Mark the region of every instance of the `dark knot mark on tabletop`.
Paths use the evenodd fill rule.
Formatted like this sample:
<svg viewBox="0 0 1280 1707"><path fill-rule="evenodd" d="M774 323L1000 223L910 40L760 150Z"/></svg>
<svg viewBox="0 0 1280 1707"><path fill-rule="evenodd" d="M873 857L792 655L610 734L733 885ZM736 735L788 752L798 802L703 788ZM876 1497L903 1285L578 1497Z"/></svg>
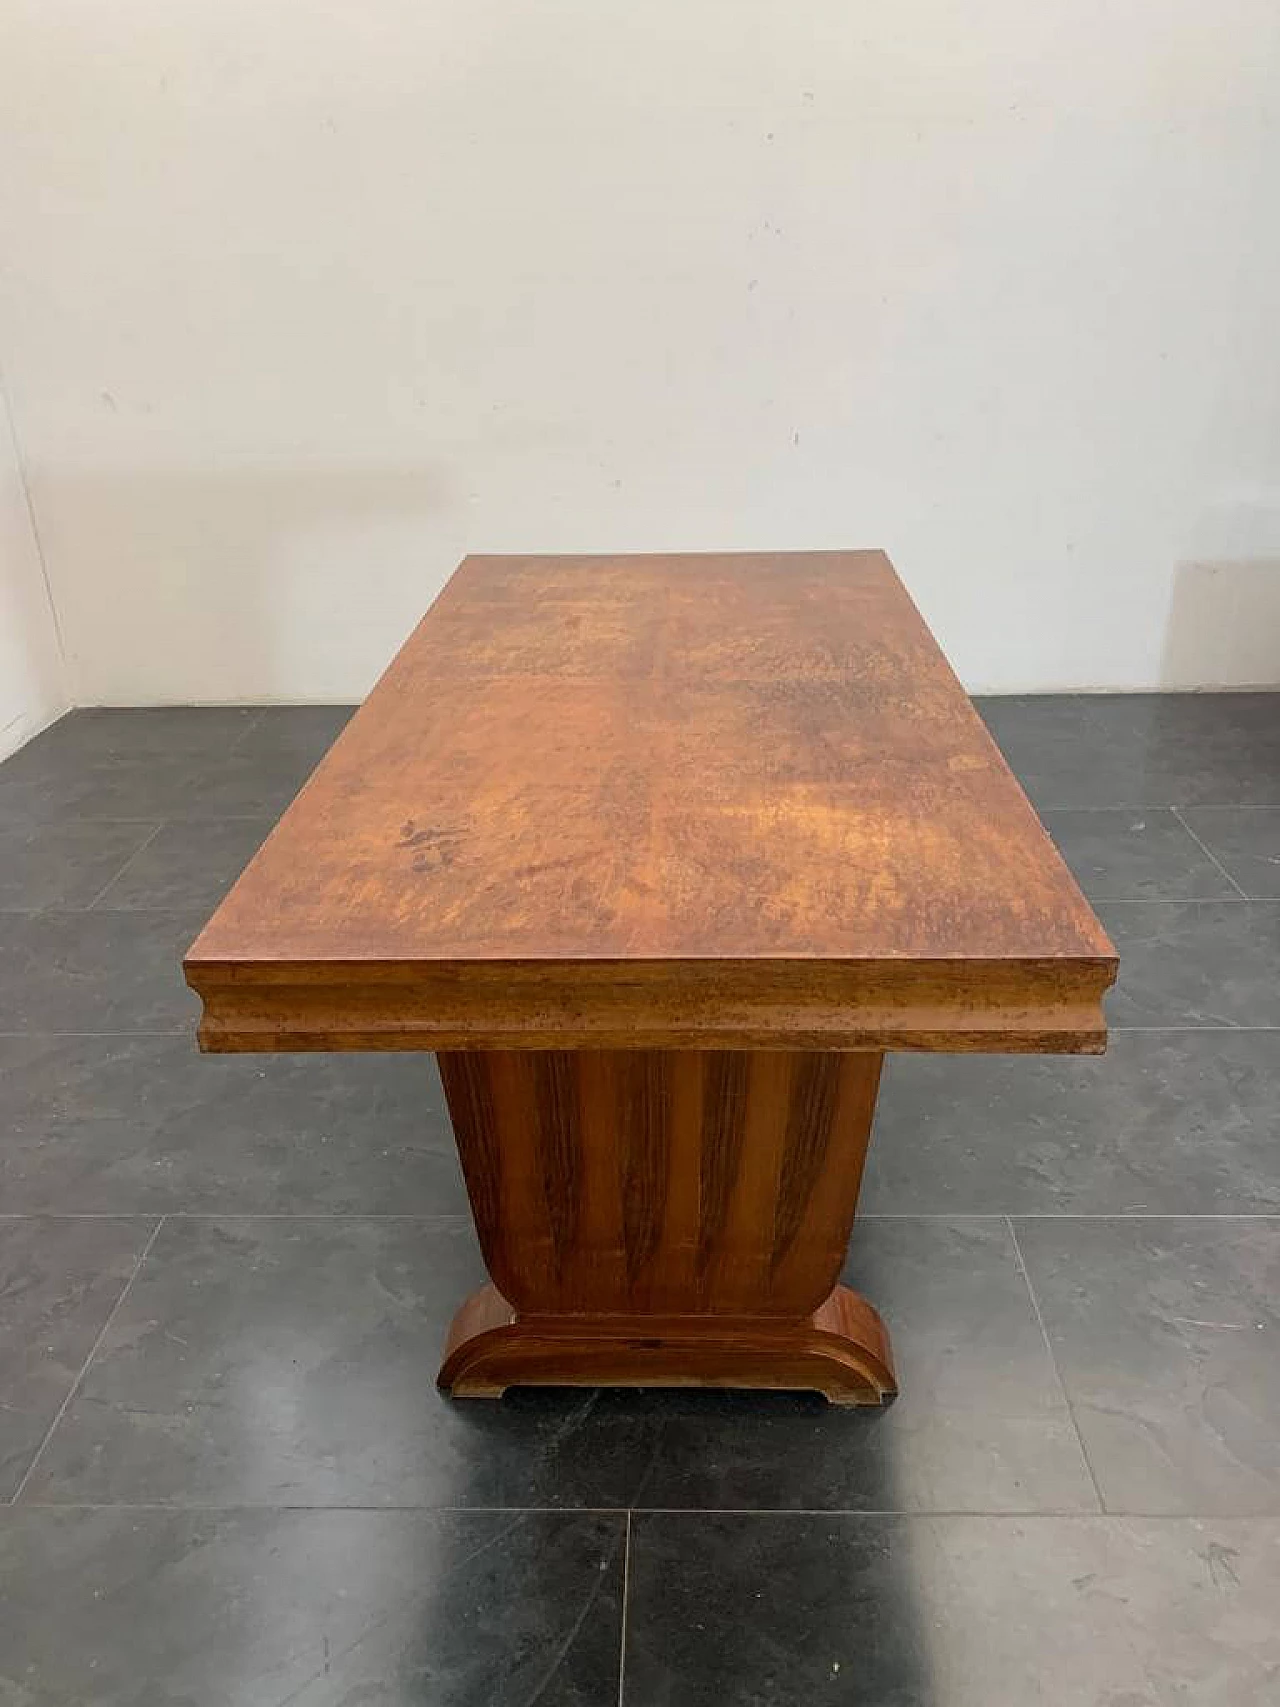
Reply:
<svg viewBox="0 0 1280 1707"><path fill-rule="evenodd" d="M415 872L429 872L445 869L452 864L461 846L463 837L460 831L434 826L419 828L411 818L401 826L397 847L412 854L411 867Z"/></svg>

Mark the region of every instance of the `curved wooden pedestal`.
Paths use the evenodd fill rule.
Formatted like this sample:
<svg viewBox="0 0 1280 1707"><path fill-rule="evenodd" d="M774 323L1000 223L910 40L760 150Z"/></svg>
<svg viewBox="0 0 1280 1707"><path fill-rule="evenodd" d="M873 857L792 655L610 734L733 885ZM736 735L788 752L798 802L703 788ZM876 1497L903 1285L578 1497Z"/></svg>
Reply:
<svg viewBox="0 0 1280 1707"><path fill-rule="evenodd" d="M896 1390L886 1332L873 1307L837 1283L846 1253L875 1105L882 1057L854 1051L482 1051L440 1054L439 1062L482 1252L493 1282L462 1305L450 1332L439 1384L459 1396L497 1395L512 1384L695 1385L817 1390L836 1403L875 1404Z"/></svg>
<svg viewBox="0 0 1280 1707"><path fill-rule="evenodd" d="M875 1308L849 1288L839 1286L806 1322L786 1323L760 1319L666 1317L570 1318L520 1318L491 1283L472 1294L454 1317L438 1382L456 1397L500 1397L509 1385L666 1386L732 1387L816 1391L837 1405L878 1405L897 1392L887 1332Z"/></svg>

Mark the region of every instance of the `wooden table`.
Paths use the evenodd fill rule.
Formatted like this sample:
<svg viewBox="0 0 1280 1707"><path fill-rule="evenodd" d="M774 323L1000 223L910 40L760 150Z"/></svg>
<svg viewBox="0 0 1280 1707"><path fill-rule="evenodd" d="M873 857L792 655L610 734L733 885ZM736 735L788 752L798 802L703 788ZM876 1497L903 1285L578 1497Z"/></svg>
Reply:
<svg viewBox="0 0 1280 1707"><path fill-rule="evenodd" d="M883 553L467 558L192 948L184 969L205 1003L199 1038L206 1051L435 1050L491 1283L460 1306L439 1377L455 1394L492 1395L520 1382L814 1388L839 1403L877 1402L895 1389L888 1337L872 1306L838 1282L852 1223L886 1050L1102 1052L1101 996L1116 974L1116 955Z"/></svg>

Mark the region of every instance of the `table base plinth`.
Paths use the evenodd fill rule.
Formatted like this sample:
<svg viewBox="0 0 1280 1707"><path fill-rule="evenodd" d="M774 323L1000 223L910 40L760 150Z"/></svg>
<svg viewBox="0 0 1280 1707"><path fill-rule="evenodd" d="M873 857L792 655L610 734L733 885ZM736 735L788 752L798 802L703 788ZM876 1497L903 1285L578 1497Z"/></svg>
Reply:
<svg viewBox="0 0 1280 1707"><path fill-rule="evenodd" d="M887 1330L873 1306L851 1289L838 1285L815 1313L799 1323L764 1318L614 1317L521 1317L490 1283L473 1294L454 1316L438 1381L456 1398L500 1397L509 1386L522 1385L662 1387L720 1387L815 1391L836 1405L879 1405L897 1392Z"/></svg>

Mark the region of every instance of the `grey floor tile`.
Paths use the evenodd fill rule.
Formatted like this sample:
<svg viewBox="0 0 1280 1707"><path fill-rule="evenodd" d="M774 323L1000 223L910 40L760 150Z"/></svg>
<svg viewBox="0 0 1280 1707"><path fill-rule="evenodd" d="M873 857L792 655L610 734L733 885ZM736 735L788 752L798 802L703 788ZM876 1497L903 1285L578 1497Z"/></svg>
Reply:
<svg viewBox="0 0 1280 1707"><path fill-rule="evenodd" d="M983 699L978 708L1033 801L1042 808L1101 806L1120 808L1207 805L1280 805L1280 697L1273 693L1014 696Z"/></svg>
<svg viewBox="0 0 1280 1707"><path fill-rule="evenodd" d="M528 1707L532 1702L589 1707L616 1700L620 1644L623 1518L581 1513L234 1512L14 1511L0 1516L0 1699L17 1707L287 1707L355 1707L356 1703L398 1707Z"/></svg>
<svg viewBox="0 0 1280 1707"><path fill-rule="evenodd" d="M0 913L0 1032L55 1031L94 1032L162 1031L194 1028L200 1008L197 999L183 981L180 961L206 919L203 909L149 913L48 911L36 914Z"/></svg>
<svg viewBox="0 0 1280 1707"><path fill-rule="evenodd" d="M466 1221L291 1219L275 1220L168 1220L27 1487L35 1501L195 1505L626 1506L639 1485L657 1427L648 1405L624 1394L604 1401L589 1391L524 1393L500 1402L447 1400L433 1385L445 1333L456 1306L485 1276Z"/></svg>
<svg viewBox="0 0 1280 1707"><path fill-rule="evenodd" d="M1108 705L1096 696L1010 696L978 700L977 706L989 729L1034 805L1040 810L1085 807L1129 808L1173 805L1177 801L1165 797L1163 777L1149 777L1142 761L1141 707L1127 696Z"/></svg>
<svg viewBox="0 0 1280 1707"><path fill-rule="evenodd" d="M1042 820L1087 897L1093 901L1224 898L1239 899L1239 892L1171 809L1059 809L1045 813Z"/></svg>
<svg viewBox="0 0 1280 1707"><path fill-rule="evenodd" d="M1269 900L1280 899L1280 808L1224 808L1191 808L1185 813L1186 821L1250 898Z"/></svg>
<svg viewBox="0 0 1280 1707"><path fill-rule="evenodd" d="M0 828L0 909L33 911L50 908L79 908L88 907L159 828L152 822L73 822Z"/></svg>
<svg viewBox="0 0 1280 1707"><path fill-rule="evenodd" d="M220 758L237 746L260 716L260 708L251 706L171 706L163 707L90 708L71 711L21 750L24 763L50 771L69 764L178 755L193 759Z"/></svg>
<svg viewBox="0 0 1280 1707"><path fill-rule="evenodd" d="M272 769L237 759L237 746L252 729L257 713L247 708L174 708L82 711L71 713L0 766L0 819L9 825L44 825L84 819L158 821L174 816L203 815L206 796L213 797L216 811L257 811L261 816L278 814L281 790Z"/></svg>
<svg viewBox="0 0 1280 1707"><path fill-rule="evenodd" d="M794 1703L896 1707L1021 1707L1040 1701L1059 1707L1255 1707L1273 1699L1280 1668L1280 1629L1272 1611L1280 1596L1280 1524L1142 1521L1095 1518L899 1518L642 1515L633 1520L626 1635L624 1707L794 1707Z"/></svg>
<svg viewBox="0 0 1280 1707"><path fill-rule="evenodd" d="M1280 903L1212 902L1100 903L1098 912L1120 955L1120 978L1105 1002L1109 1023L1114 1026L1240 1026L1280 1024Z"/></svg>
<svg viewBox="0 0 1280 1707"><path fill-rule="evenodd" d="M803 1395L682 1393L653 1394L650 1409L663 1423L636 1505L651 1508L937 1511L1096 1510L1092 1484L1005 1224L998 1220L955 1221L894 1219L858 1223L845 1278L882 1310L893 1340L901 1393L885 1410L841 1410Z"/></svg>
<svg viewBox="0 0 1280 1707"><path fill-rule="evenodd" d="M86 1037L31 1035L0 1037L0 1210L77 1213L210 1212L225 1214L334 1212L436 1214L467 1213L467 1204L434 1059L414 1054L199 1055L193 1035Z"/></svg>
<svg viewBox="0 0 1280 1707"><path fill-rule="evenodd" d="M231 818L201 823L187 821L167 823L121 871L96 901L99 910L145 910L204 907L212 912L268 836L274 824L274 819Z"/></svg>
<svg viewBox="0 0 1280 1707"><path fill-rule="evenodd" d="M1280 1031L1116 1032L1104 1057L895 1055L886 1062L862 1202L863 1213L1024 1214L1280 1214Z"/></svg>
<svg viewBox="0 0 1280 1707"><path fill-rule="evenodd" d="M210 713L151 711L109 714L130 721L111 725L110 739L67 741L55 751L40 752L36 742L0 767L0 817L9 822L41 824L68 819L142 819L215 823L227 818L248 817L276 821L297 794L349 715L348 708L333 707L265 708L210 723Z"/></svg>
<svg viewBox="0 0 1280 1707"><path fill-rule="evenodd" d="M291 1220L169 1222L42 1460L33 1498L215 1503L740 1506L926 1510L1093 1509L1089 1477L1006 1230L1001 1222L871 1221L860 1227L848 1276L883 1308L895 1334L903 1396L886 1412L840 1412L806 1396L656 1393L520 1392L500 1404L446 1402L431 1386L445 1329L455 1305L483 1276L466 1222ZM261 1383L270 1378L278 1402L263 1405Z"/></svg>
<svg viewBox="0 0 1280 1707"><path fill-rule="evenodd" d="M1050 1339L1107 1510L1145 1513L1280 1514L1280 1220L1030 1220L1017 1222L1017 1232Z"/></svg>
<svg viewBox="0 0 1280 1707"><path fill-rule="evenodd" d="M253 728L237 749L247 757L269 759L292 755L315 765L324 756L357 708L350 705L292 705L262 707Z"/></svg>
<svg viewBox="0 0 1280 1707"><path fill-rule="evenodd" d="M234 748L221 756L207 757L176 752L86 759L73 755L53 766L38 766L27 759L27 748L0 767L0 820L13 825L54 823L69 819L216 821L229 816L277 819L303 785L314 766L307 756L286 751L253 755Z"/></svg>
<svg viewBox="0 0 1280 1707"><path fill-rule="evenodd" d="M33 1218L0 1220L0 1499L11 1498L133 1271L156 1222L151 1220Z"/></svg>
<svg viewBox="0 0 1280 1707"><path fill-rule="evenodd" d="M846 1277L881 1305L895 1339L903 1396L885 1412L839 1412L811 1398L769 1394L518 1392L501 1403L444 1401L433 1380L449 1316L483 1274L467 1220L428 1218L465 1205L435 1072L415 1057L199 1057L179 959L223 890L343 727L341 706L83 713L65 719L0 768L0 876L46 912L0 917L0 1034L0 1096L0 1209L106 1212L107 1217L0 1223L0 1498L12 1493L128 1279L157 1212L169 1219L0 1535L0 1701L215 1702L612 1701L617 1687L621 1519L564 1510L529 1517L477 1507L636 1507L626 1699L632 1703L870 1699L899 1707L1262 1703L1276 1679L1277 1524L1232 1514L1280 1513L1279 1221L1048 1219L1044 1215L1280 1210L1280 1031L1213 1029L1280 1025L1280 865L1280 696L1084 696L986 701L983 712L1113 933L1124 960L1111 1054L1101 1059L897 1058L889 1063L867 1189ZM1162 1517L828 1516L801 1513L1094 1512L1096 1492L1001 1211L1010 1210L1107 1507ZM132 821L166 827L86 917L95 855ZM1197 836L1259 904L1236 900ZM60 1510L102 1500L188 1510Z"/></svg>
<svg viewBox="0 0 1280 1707"><path fill-rule="evenodd" d="M0 766L0 820L13 827L55 825L68 821L160 821L173 815L177 807L189 796L197 776L214 762L170 754L141 758L87 757L74 753L38 759L28 746Z"/></svg>
<svg viewBox="0 0 1280 1707"><path fill-rule="evenodd" d="M303 787L315 766L307 756L289 753L261 756L238 750L176 792L170 817L205 822L234 816L278 819Z"/></svg>

